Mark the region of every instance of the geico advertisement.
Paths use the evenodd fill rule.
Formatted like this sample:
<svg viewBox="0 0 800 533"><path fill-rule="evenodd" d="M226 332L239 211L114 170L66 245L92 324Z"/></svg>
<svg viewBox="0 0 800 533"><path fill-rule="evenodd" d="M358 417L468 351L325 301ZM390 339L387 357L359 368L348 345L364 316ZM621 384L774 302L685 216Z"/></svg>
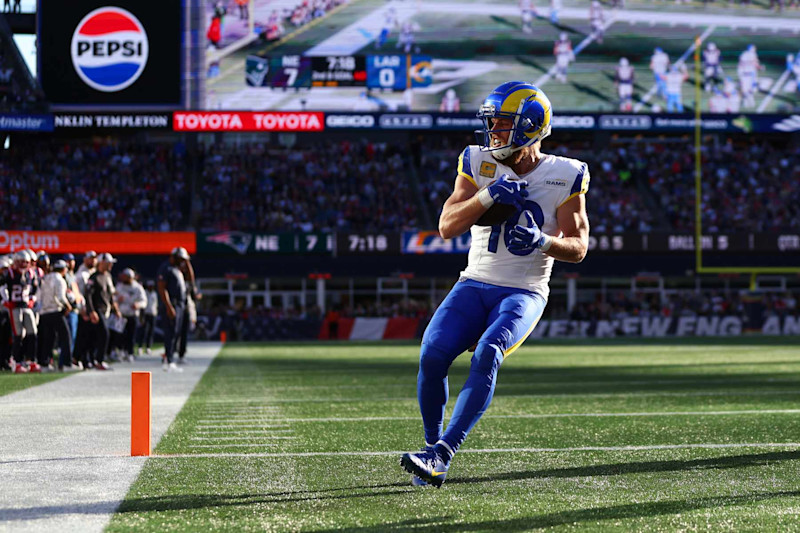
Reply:
<svg viewBox="0 0 800 533"><path fill-rule="evenodd" d="M56 105L104 107L102 106L178 106L181 101L181 60L182 0L167 0L156 2L121 0L110 3L106 0L40 0L38 13L39 73L46 98Z"/></svg>

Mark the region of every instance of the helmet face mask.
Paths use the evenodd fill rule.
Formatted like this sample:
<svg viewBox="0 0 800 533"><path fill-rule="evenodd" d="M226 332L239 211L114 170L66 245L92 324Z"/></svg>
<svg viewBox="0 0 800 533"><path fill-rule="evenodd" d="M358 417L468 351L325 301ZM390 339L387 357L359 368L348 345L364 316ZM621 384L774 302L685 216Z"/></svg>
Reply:
<svg viewBox="0 0 800 533"><path fill-rule="evenodd" d="M486 99L476 115L483 120L483 129L474 131L481 150L491 152L493 157L498 160L503 160L525 147L530 146L548 136L551 132L552 112L551 105L545 94L532 84L516 81L505 83L497 87ZM492 142L497 138L497 134L507 132L506 143L496 146ZM496 119L507 119L511 125L507 128L494 128Z"/></svg>

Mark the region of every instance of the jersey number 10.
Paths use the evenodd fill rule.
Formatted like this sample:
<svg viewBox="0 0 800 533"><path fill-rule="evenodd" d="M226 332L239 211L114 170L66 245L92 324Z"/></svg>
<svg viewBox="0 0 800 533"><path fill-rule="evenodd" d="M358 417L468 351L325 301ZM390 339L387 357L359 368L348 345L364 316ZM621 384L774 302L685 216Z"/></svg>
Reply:
<svg viewBox="0 0 800 533"><path fill-rule="evenodd" d="M519 218L524 210L530 211L536 224L541 228L544 226L544 214L539 204L531 200L527 200L524 204L523 208L515 212L505 223L492 226L488 244L488 251L492 253L497 253L498 244L501 232L503 233L504 242L507 248L511 239L511 231L515 225L519 223ZM521 256L526 256L531 254L534 250L516 251L508 251L514 255Z"/></svg>

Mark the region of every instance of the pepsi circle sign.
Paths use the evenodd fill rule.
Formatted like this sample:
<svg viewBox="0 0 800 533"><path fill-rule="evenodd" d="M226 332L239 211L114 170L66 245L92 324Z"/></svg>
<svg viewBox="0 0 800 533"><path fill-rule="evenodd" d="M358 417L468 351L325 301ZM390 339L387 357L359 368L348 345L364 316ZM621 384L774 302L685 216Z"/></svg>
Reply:
<svg viewBox="0 0 800 533"><path fill-rule="evenodd" d="M109 93L123 90L133 84L144 71L149 55L149 41L143 25L133 14L126 10L116 7L107 6L96 9L87 14L79 23L73 33L70 50L73 65L78 75L84 83L96 90Z"/></svg>

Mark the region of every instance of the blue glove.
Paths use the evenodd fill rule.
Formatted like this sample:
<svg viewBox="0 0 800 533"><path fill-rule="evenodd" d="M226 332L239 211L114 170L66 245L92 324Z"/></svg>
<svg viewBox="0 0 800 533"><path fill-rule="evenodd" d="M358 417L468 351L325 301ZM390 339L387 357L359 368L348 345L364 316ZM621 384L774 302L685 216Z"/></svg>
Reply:
<svg viewBox="0 0 800 533"><path fill-rule="evenodd" d="M495 203L508 204L522 209L525 199L528 195L526 182L519 180L512 180L508 174L502 174L500 178L488 187L488 191Z"/></svg>
<svg viewBox="0 0 800 533"><path fill-rule="evenodd" d="M527 210L522 212L527 222L527 226L518 224L509 232L510 238L507 248L509 251L517 255L526 255L534 251L543 243L544 237L542 232L534 220L533 214Z"/></svg>

